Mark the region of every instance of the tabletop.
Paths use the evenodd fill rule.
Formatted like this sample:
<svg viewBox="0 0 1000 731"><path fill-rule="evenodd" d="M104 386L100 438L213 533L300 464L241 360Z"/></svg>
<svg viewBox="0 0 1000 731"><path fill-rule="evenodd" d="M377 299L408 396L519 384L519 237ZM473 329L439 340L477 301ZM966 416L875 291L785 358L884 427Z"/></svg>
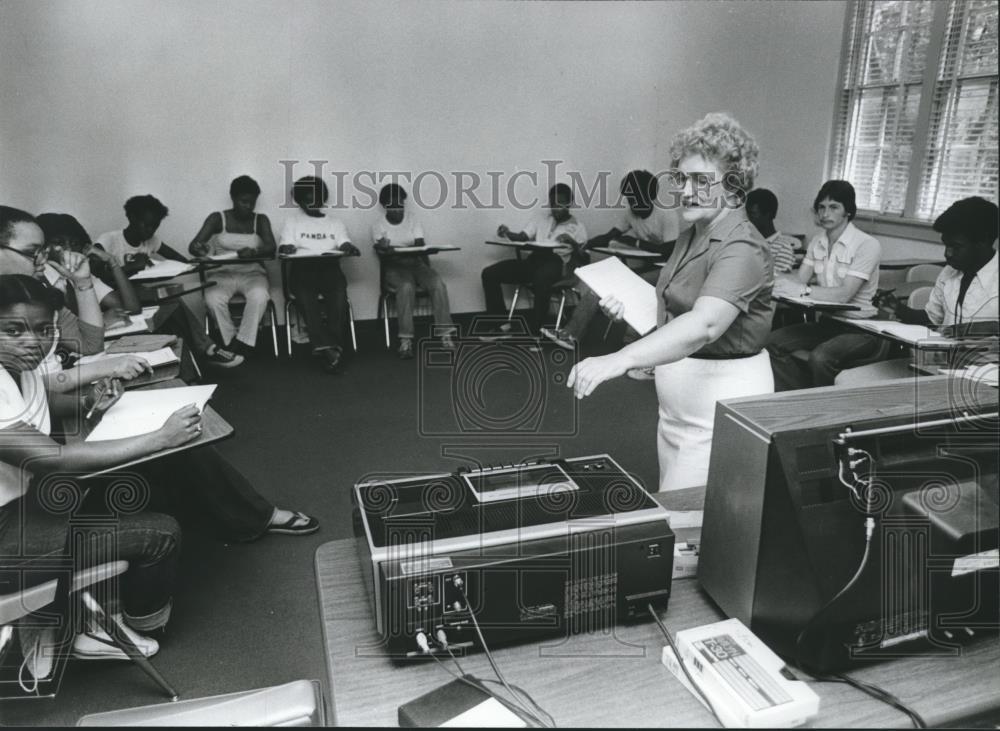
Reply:
<svg viewBox="0 0 1000 731"><path fill-rule="evenodd" d="M713 717L659 662L664 640L654 622L618 625L610 629L495 649L494 656L509 681L526 689L560 726L623 727L716 727ZM397 665L382 656L354 539L341 539L324 544L317 550L315 562L334 723L338 725L397 725L397 707L453 680L433 659ZM915 709L932 725L996 707L1000 702L1000 681L994 671L1000 661L1000 642L993 636L968 646L959 657L908 657L852 671L855 678L878 684ZM813 688L821 698L820 713L810 724L817 727L843 726L866 727L907 726L910 720L901 713L843 684L814 684ZM660 616L672 632L725 619L694 579L676 579L667 611ZM669 509L684 510L700 505L699 488L656 495ZM487 660L480 652L461 660L465 670L483 678L490 676Z"/></svg>

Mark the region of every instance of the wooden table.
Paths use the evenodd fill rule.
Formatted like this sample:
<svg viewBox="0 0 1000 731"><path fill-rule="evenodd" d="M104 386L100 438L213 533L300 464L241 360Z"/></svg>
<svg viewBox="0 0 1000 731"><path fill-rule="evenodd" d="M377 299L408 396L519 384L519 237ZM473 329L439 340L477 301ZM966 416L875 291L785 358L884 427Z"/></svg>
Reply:
<svg viewBox="0 0 1000 731"><path fill-rule="evenodd" d="M623 727L716 727L713 717L659 662L664 641L654 622L614 627L614 632L598 632L497 649L494 654L508 680L526 689L560 726ZM397 707L453 679L432 660L397 666L378 654L373 617L353 539L342 539L323 544L317 551L315 561L334 724L396 726ZM853 671L853 677L880 685L923 715L932 726L1000 707L1000 640L993 636L968 647L960 658L911 657ZM907 716L843 684L816 684L812 686L821 698L820 715L811 721L814 727L908 727ZM662 618L671 633L725 618L692 579L675 580L669 606ZM657 495L658 501L675 510L698 507L703 487ZM467 671L483 678L491 676L485 656L476 652L461 662Z"/></svg>

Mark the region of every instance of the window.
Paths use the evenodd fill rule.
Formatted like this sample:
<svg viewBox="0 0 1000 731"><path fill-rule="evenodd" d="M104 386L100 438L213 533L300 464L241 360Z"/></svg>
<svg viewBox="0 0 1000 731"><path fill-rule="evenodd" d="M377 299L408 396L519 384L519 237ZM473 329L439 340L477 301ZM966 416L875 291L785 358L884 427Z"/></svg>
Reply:
<svg viewBox="0 0 1000 731"><path fill-rule="evenodd" d="M888 217L929 222L956 200L976 194L995 201L998 193L998 13L996 0L857 0L850 6L831 158L831 176L849 180L857 190L859 209Z"/></svg>

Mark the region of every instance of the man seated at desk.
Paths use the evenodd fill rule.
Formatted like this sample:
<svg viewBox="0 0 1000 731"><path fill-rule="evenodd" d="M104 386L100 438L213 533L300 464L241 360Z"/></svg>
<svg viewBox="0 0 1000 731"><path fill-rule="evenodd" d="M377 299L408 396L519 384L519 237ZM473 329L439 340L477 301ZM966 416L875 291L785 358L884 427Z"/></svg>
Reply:
<svg viewBox="0 0 1000 731"><path fill-rule="evenodd" d="M996 323L1000 317L998 313L998 258L996 247L998 236L1000 210L996 204L977 196L960 200L954 203L934 221L933 229L941 235L947 265L938 275L924 310L911 309L905 303L892 300L883 303L901 322L930 326L957 337L967 333L974 323L993 323L993 327L979 333L996 334ZM907 377L912 375L910 364L913 358L907 357L850 370L852 379L861 378L867 381Z"/></svg>
<svg viewBox="0 0 1000 731"><path fill-rule="evenodd" d="M854 305L859 308L845 313L848 318L872 318L877 313L872 301L878 286L881 247L877 240L856 228L852 222L857 212L855 189L848 181L830 180L822 185L812 206L823 232L813 238L798 272L775 280L773 291L775 296L806 297ZM777 391L833 385L835 376L845 368L877 359L885 344L877 335L860 332L846 324L827 318L817 322L792 325L773 331L767 341ZM804 363L799 351L808 351L808 357ZM815 273L815 285L810 284Z"/></svg>

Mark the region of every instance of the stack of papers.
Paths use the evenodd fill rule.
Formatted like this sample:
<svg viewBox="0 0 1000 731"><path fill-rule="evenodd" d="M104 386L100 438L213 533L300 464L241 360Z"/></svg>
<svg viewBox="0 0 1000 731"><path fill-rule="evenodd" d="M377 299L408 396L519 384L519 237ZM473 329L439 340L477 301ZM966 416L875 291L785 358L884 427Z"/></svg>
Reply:
<svg viewBox="0 0 1000 731"><path fill-rule="evenodd" d="M151 433L162 427L173 413L185 406L192 404L202 411L217 386L214 385L199 386L133 391L126 392L103 416L100 422L85 440L91 442L128 438Z"/></svg>
<svg viewBox="0 0 1000 731"><path fill-rule="evenodd" d="M172 349L168 347L164 347L157 350L142 352L134 352L128 354L144 359L154 368L160 366L179 362L178 358ZM85 364L113 358L122 357L123 354L117 354L104 352L79 358L77 364Z"/></svg>
<svg viewBox="0 0 1000 731"><path fill-rule="evenodd" d="M128 323L105 330L105 338L115 337L132 333L144 332L148 331L145 313L138 315L130 315Z"/></svg>
<svg viewBox="0 0 1000 731"><path fill-rule="evenodd" d="M657 304L654 286L645 281L617 258L609 258L576 269L575 274L601 298L612 295L624 304L624 319L639 335L644 335L657 327Z"/></svg>
<svg viewBox="0 0 1000 731"><path fill-rule="evenodd" d="M150 267L149 267L131 276L130 280L139 280L169 278L192 271L196 268L194 264L171 260L155 261Z"/></svg>

